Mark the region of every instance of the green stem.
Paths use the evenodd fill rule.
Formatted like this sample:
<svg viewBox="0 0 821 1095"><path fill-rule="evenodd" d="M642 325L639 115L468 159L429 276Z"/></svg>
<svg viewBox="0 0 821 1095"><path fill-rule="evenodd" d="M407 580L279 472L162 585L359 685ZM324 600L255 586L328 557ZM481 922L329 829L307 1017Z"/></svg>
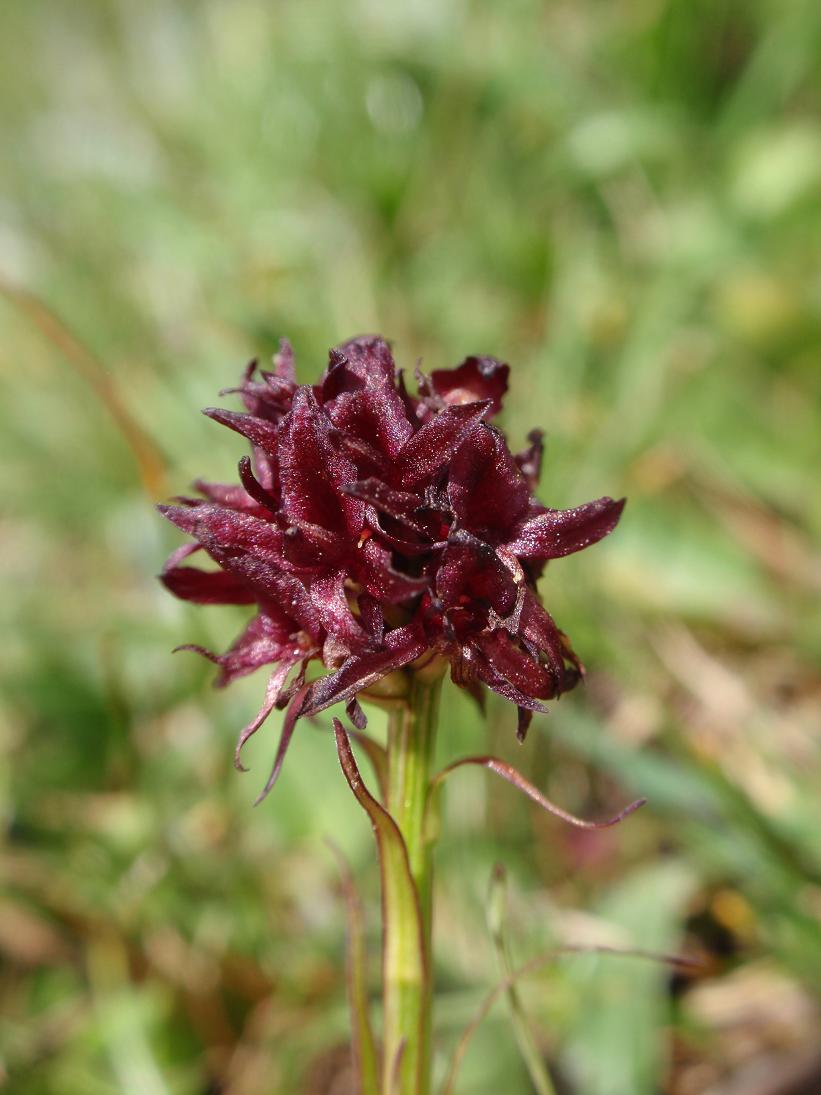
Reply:
<svg viewBox="0 0 821 1095"><path fill-rule="evenodd" d="M408 697L389 714L387 808L399 827L407 849L410 872L418 895L421 929L416 945L421 949L423 976L410 983L386 952L383 974L384 1022L383 1092L387 1095L429 1095L432 987L430 973L432 917L432 874L433 840L426 826L426 810L442 676L427 681L422 674L412 674ZM393 926L395 932L408 931L413 919L406 917ZM394 1069L401 1053L399 1072Z"/></svg>

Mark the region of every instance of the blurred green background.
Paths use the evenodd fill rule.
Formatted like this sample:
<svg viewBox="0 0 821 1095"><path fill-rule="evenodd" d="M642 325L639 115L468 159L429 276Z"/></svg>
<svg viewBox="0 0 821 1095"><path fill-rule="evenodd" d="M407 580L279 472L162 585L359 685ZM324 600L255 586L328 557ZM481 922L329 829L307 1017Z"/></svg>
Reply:
<svg viewBox="0 0 821 1095"><path fill-rule="evenodd" d="M327 835L343 846L366 895L374 993L378 988L378 886L369 826L344 786L325 718L301 728L274 796L251 809L271 759L274 723L250 744L251 775L232 770L233 737L259 704L261 677L212 694L210 666L170 648L187 640L222 649L239 629L242 611L188 608L164 594L153 577L179 538L151 509L197 476L231 479L243 443L199 414L255 355L270 356L281 334L293 339L302 381L317 376L330 345L366 329L391 337L401 366L445 367L476 351L510 360L515 376L503 423L515 448L535 424L549 434L541 499L561 507L607 493L631 499L618 532L601 546L549 568L543 595L589 667L588 684L536 721L524 749L514 742L515 711L491 701L485 723L462 696L447 693L440 758L492 749L515 763L566 808L599 817L641 793L650 804L621 827L594 835L568 831L481 771L463 771L450 782L438 864L437 1075L499 970L484 912L493 863L508 868L507 945L517 963L561 942L683 950L704 960L696 978L630 959L569 955L520 986L530 1025L562 1091L574 1095L795 1095L821 1091L820 610L821 270L821 6L811 0L669 0L336 2L7 0L0 11L0 114L4 133L0 212L0 504L2 572L0 1075L7 1090L32 1095L350 1094L344 971L344 911ZM459 1095L531 1092L505 1007L497 1004L463 1062Z"/></svg>

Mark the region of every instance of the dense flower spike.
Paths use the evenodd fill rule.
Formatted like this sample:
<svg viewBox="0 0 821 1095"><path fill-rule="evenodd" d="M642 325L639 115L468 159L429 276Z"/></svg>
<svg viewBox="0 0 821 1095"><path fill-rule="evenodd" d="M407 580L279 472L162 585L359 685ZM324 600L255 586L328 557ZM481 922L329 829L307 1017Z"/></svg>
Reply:
<svg viewBox="0 0 821 1095"><path fill-rule="evenodd" d="M296 720L343 701L360 729L364 719L356 699L392 673L439 658L449 661L453 680L476 696L482 683L519 706L519 737L523 737L533 712L578 683L583 667L537 596L534 583L546 562L590 546L614 530L625 502L605 498L565 511L546 508L532 496L543 454L540 432L529 434L530 446L514 457L490 419L501 409L510 367L492 358L471 356L454 369L418 374L419 396L409 394L386 341L371 336L354 339L330 351L328 367L316 386L296 384L292 348L283 340L271 372L249 365L239 389L245 413L208 409L204 413L250 440L253 457L240 460L238 485L195 483L199 495L159 509L194 540L172 554L160 579L179 598L203 604L255 604L258 612L229 650L220 656L194 647L220 665L220 686L265 665L273 667L261 712L241 733L236 754L275 707L289 709L267 793L279 771ZM205 570L182 562L202 549L220 569ZM329 672L307 685L304 678L312 659Z"/></svg>

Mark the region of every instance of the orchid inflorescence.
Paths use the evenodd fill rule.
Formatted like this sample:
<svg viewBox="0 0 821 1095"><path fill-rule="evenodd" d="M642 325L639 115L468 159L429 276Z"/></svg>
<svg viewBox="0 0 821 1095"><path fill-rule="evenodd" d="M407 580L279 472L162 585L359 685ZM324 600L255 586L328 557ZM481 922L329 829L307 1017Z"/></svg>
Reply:
<svg viewBox="0 0 821 1095"><path fill-rule="evenodd" d="M267 794L277 778L297 720L345 700L352 724L361 730L366 722L357 697L386 693L407 668L448 661L453 681L480 699L484 685L517 705L519 734L523 740L533 713L576 685L584 669L568 641L541 603L535 585L547 561L581 550L606 536L617 524L625 502L606 497L565 511L548 508L533 497L542 457L542 434L531 432L528 447L514 455L491 419L500 411L510 367L491 357L468 356L457 368L416 373L419 394L409 393L387 343L380 337L357 337L331 350L328 365L317 385L297 384L291 346L284 340L269 372L251 362L238 389L245 413L209 408L203 413L249 439L253 456L239 461L239 484L195 483L198 496L181 498L161 512L194 540L177 550L163 567L162 582L179 598L201 604L255 605L255 616L224 655L191 646L220 666L217 684L226 685L266 664L272 668L261 710L240 734L235 756L275 708L288 708L273 769L260 798ZM183 562L198 550L210 556L219 569L206 571ZM309 663L319 662L327 673L306 682Z"/></svg>

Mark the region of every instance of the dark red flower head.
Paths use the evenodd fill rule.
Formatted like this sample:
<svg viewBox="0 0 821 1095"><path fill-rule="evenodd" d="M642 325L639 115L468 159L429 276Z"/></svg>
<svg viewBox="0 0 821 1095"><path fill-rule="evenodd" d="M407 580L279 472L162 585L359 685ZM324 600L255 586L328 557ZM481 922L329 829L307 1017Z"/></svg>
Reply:
<svg viewBox="0 0 821 1095"><path fill-rule="evenodd" d="M209 409L205 413L249 439L253 457L240 460L238 485L195 483L199 496L160 510L194 541L175 551L162 572L162 581L177 597L203 604L254 604L257 612L231 648L221 656L200 650L220 666L219 685L266 665L273 666L264 704L256 719L241 733L236 753L275 707L289 707L269 790L277 776L296 719L344 700L356 725L364 723L356 698L389 674L439 658L449 660L453 680L477 695L482 683L518 705L522 737L533 712L575 685L583 670L567 640L540 603L534 584L546 561L575 552L605 537L617 524L625 502L605 498L565 511L546 508L532 496L541 462L541 434L530 434L530 447L515 456L490 420L500 409L510 367L489 357L469 357L457 368L418 375L419 395L409 394L386 341L362 336L331 350L327 369L316 386L296 384L291 347L284 341L271 372L249 366L239 389L246 413ZM180 564L201 549L219 566L213 571ZM306 685L306 668L314 658L330 672Z"/></svg>

